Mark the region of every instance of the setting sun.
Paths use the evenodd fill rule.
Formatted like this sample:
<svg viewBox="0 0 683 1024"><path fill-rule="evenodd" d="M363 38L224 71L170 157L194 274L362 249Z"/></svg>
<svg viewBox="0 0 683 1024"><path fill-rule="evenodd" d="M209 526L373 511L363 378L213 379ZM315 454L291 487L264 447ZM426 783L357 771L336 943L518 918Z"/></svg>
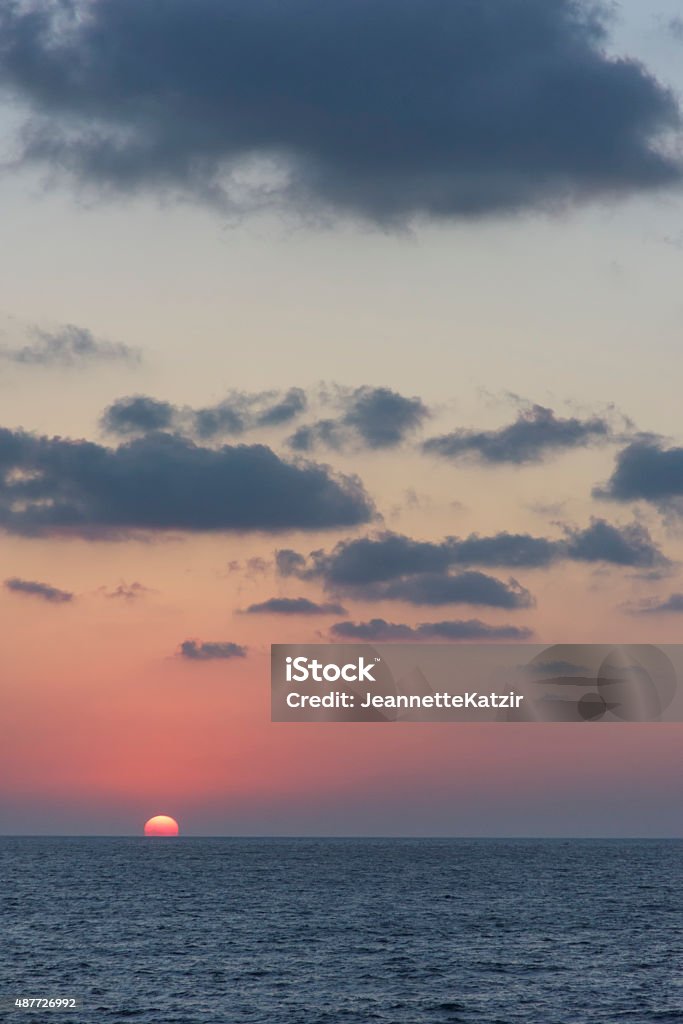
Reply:
<svg viewBox="0 0 683 1024"><path fill-rule="evenodd" d="M177 821L172 817L165 815L152 816L145 824L143 833L147 836L177 836L179 833L179 827Z"/></svg>

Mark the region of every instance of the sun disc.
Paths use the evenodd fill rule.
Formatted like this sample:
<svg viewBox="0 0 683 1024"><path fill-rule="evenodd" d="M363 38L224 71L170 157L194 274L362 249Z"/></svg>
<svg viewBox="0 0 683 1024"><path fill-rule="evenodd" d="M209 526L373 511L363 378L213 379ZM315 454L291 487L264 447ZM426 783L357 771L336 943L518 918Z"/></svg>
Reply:
<svg viewBox="0 0 683 1024"><path fill-rule="evenodd" d="M177 821L172 817L165 815L158 815L151 817L144 825L144 836L177 836L179 833L179 827Z"/></svg>

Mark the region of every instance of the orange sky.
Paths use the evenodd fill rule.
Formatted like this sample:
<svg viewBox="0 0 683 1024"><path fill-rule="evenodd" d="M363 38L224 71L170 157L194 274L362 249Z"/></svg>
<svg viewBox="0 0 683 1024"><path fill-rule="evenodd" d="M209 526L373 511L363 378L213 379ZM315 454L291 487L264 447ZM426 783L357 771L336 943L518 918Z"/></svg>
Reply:
<svg viewBox="0 0 683 1024"><path fill-rule="evenodd" d="M677 127L661 138L657 127L683 90L678 3L663 0L655 14L637 0L624 0L603 41L575 26L565 53L563 3L547 10L570 77L600 66L590 89L562 90L562 102L590 95L590 109L558 119L539 137L539 154L559 130L563 144L542 173L518 170L528 151L508 129L509 101L530 89L533 103L516 113L523 136L549 96L543 78L503 90L486 117L505 117L479 153L479 118L421 108L418 103L380 105L386 75L369 73L376 105L350 87L335 96L343 117L311 119L326 129L299 158L330 201L270 202L273 168L232 153L215 96L188 126L182 102L168 137L155 119L180 97L206 96L202 61L182 61L165 76L151 59L140 79L162 88L159 96L129 94L125 77L131 41L112 24L91 39L86 33L114 7L102 4L71 26L80 45L51 54L64 88L43 93L44 41L32 23L7 38L25 41L0 79L3 233L0 255L0 708L0 833L138 833L151 814L170 813L192 834L680 835L683 725L274 725L269 721L269 644L326 641L334 624L466 622L530 630L535 642L679 642L683 607L681 495L676 472L664 472L673 493L658 498L645 471L634 494L603 491L627 446L648 443L683 471L680 182ZM463 568L530 592L520 606L455 602L426 604L367 586L334 589L323 573L286 577L275 570L276 549L330 553L339 542L390 533L412 542L512 534L565 546L596 522L614 530L629 550L551 559L547 566L474 564L440 570L447 581ZM189 146L155 176L97 178L108 153L89 153L102 132L116 148L133 138L129 167L155 143ZM330 509L315 493L290 515L296 488L276 484L311 465L322 480L376 509L324 529ZM326 138L376 108L382 130L365 134L367 144L391 137L409 160L346 158L355 133ZM139 397L172 409L163 425L113 431L106 410ZM278 597L344 605L345 612L316 615L246 614L247 607ZM265 209L212 199L236 171L238 187L265 188ZM306 408L276 425L257 416L294 387L305 393ZM219 414L227 401L245 413L241 428L202 436L201 413ZM187 659L179 645L187 641L243 646L246 657ZM272 87L270 108L292 112L283 83L263 77L244 123ZM528 452L518 437L545 417L561 441ZM473 86L456 78L465 62L447 59L438 95L455 100ZM192 150L199 124L226 159L201 179L208 154ZM329 65L304 48L316 33L295 33L312 65L296 64L292 88ZM458 195L461 134L474 124L471 177ZM103 73L107 87L72 90L74 60L84 55L82 75ZM444 435L473 447L445 458L421 446ZM398 403L399 412L361 419L367 394ZM505 33L485 53L502 54L509 45L533 45L532 33ZM43 155L23 151L27 111L33 132L47 131ZM243 468L216 467L217 452L242 445ZM109 515L122 494L122 537L104 537ZM303 104L289 144L295 150L319 88ZM221 521L209 532L191 499L198 494ZM545 51L537 61L509 54L511 69L549 67ZM435 123L430 166L414 140ZM125 112L150 111L141 143ZM229 518L244 502L265 528ZM177 472L164 476L160 449L178 456ZM616 77L605 108L592 87ZM388 443L372 430L396 427L401 411L408 418ZM297 449L291 438L300 427L311 431L312 444ZM390 75L411 63L400 57L377 65ZM161 448L136 462L129 452L148 442ZM24 10L20 3L0 17L0 33ZM481 188L482 211L457 205ZM282 117L270 142L283 160ZM382 216L382 202L398 196L396 217ZM173 7L193 30L193 5ZM325 522L301 523L311 503ZM161 39L171 21L163 21L143 39ZM257 449L273 457L262 480ZM162 520L169 508L183 523L170 529ZM341 20L364 6L339 5ZM174 85L171 73L201 77ZM233 67L223 59L211 81Z"/></svg>

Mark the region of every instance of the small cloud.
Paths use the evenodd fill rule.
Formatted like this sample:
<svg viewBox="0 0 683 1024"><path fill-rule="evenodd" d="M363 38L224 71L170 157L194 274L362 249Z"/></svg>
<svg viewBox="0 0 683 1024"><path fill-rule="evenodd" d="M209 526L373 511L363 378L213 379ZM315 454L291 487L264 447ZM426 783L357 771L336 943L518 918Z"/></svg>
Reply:
<svg viewBox="0 0 683 1024"><path fill-rule="evenodd" d="M631 614L641 615L679 614L683 613L683 593L677 592L664 599L649 599L641 602L623 606L623 609Z"/></svg>
<svg viewBox="0 0 683 1024"><path fill-rule="evenodd" d="M302 597L297 598L273 598L261 603L253 604L246 609L246 614L271 614L294 615L339 615L346 614L346 609L338 603L317 603Z"/></svg>
<svg viewBox="0 0 683 1024"><path fill-rule="evenodd" d="M174 425L175 409L170 403L142 395L137 395L119 399L110 405L103 414L100 423L105 432L121 436L132 436L160 430L168 430Z"/></svg>
<svg viewBox="0 0 683 1024"><path fill-rule="evenodd" d="M558 417L553 410L539 405L520 411L515 422L495 430L481 431L469 429L458 429L448 434L430 438L423 443L423 451L451 460L468 459L485 464L506 464L519 465L540 462L550 454L587 446L594 443L612 440L613 432L606 418L597 416L581 419L577 417Z"/></svg>
<svg viewBox="0 0 683 1024"><path fill-rule="evenodd" d="M683 513L683 446L665 447L661 439L651 436L640 436L619 453L611 476L606 483L593 489L593 497L620 502L647 501L662 511L677 517Z"/></svg>
<svg viewBox="0 0 683 1024"><path fill-rule="evenodd" d="M225 571L220 573L220 575L231 575L237 573L244 574L247 578L252 579L265 573L270 569L270 563L265 559L258 556L254 556L243 562L237 559L230 560L225 567Z"/></svg>
<svg viewBox="0 0 683 1024"><path fill-rule="evenodd" d="M353 447L374 450L392 449L398 446L412 433L418 429L429 415L429 410L420 398L404 396L386 387L362 386L350 391L340 388L336 388L336 403L344 409L338 417L320 419L310 424L301 426L288 440L289 447L296 451L307 452L322 446L337 450Z"/></svg>
<svg viewBox="0 0 683 1024"><path fill-rule="evenodd" d="M152 591L137 581L130 584L121 583L114 589L110 591L105 591L105 597L112 599L121 599L129 602L137 599Z"/></svg>
<svg viewBox="0 0 683 1024"><path fill-rule="evenodd" d="M75 595L71 592L65 591L48 584L42 582L25 580L15 577L5 579L4 585L7 590L15 593L19 593L40 598L50 603L64 603L71 602Z"/></svg>
<svg viewBox="0 0 683 1024"><path fill-rule="evenodd" d="M680 42L683 42L683 19L679 16L674 16L668 22L668 28L669 32L674 38Z"/></svg>
<svg viewBox="0 0 683 1024"><path fill-rule="evenodd" d="M637 521L619 528L601 519L592 517L590 526L582 530L567 529L566 556L571 559L587 562L602 562L620 566L648 568L665 567L671 564L653 541L647 529Z"/></svg>
<svg viewBox="0 0 683 1024"><path fill-rule="evenodd" d="M226 660L236 658L244 658L247 653L247 648L234 642L200 642L196 640L186 640L180 644L178 653L180 657L195 661Z"/></svg>
<svg viewBox="0 0 683 1024"><path fill-rule="evenodd" d="M140 363L140 355L138 351L122 343L112 342L97 338L89 329L72 324L67 324L52 332L33 327L32 334L34 339L32 343L15 349L0 349L0 358L19 364L50 367L72 368L95 363L115 362Z"/></svg>
<svg viewBox="0 0 683 1024"><path fill-rule="evenodd" d="M388 622L380 618L375 618L366 622L354 623L349 621L337 623L331 627L330 633L334 638L375 642L389 642L397 640L449 640L458 641L475 639L520 641L529 639L533 634L532 629L507 625L493 626L475 619L469 620L449 620L438 622L429 622L413 626Z"/></svg>

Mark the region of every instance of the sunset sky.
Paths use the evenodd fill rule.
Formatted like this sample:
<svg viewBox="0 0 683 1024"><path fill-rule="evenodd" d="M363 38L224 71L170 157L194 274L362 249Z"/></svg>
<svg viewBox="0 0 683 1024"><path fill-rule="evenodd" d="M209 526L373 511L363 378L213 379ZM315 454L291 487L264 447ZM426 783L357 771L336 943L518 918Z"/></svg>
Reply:
<svg viewBox="0 0 683 1024"><path fill-rule="evenodd" d="M269 644L343 639L674 643L683 638L682 190L683 22L677 0L587 6L563 0L287 0L66 0L7 0L0 11L1 237L0 258L0 558L1 656L0 833L137 834L151 814L172 814L185 834L683 835L683 725L636 725L270 724Z"/></svg>

